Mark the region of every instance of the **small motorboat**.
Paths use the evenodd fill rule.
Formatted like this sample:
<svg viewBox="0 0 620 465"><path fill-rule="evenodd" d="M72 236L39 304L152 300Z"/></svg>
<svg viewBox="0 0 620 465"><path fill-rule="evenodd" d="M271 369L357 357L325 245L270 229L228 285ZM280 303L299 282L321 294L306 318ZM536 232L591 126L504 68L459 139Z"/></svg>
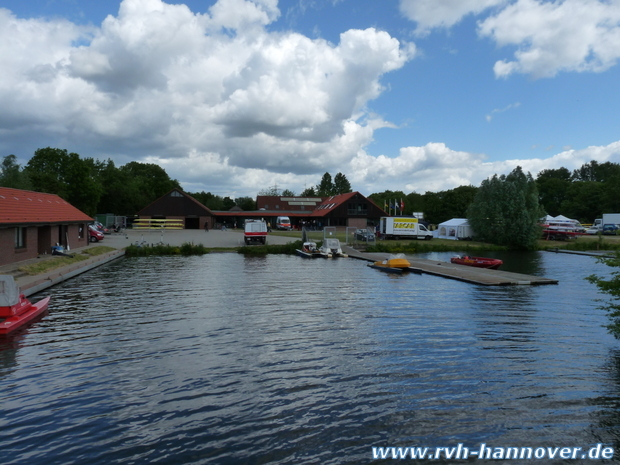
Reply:
<svg viewBox="0 0 620 465"><path fill-rule="evenodd" d="M323 240L323 244L319 250L330 258L335 257L348 257L348 255L343 252L338 239L331 238Z"/></svg>
<svg viewBox="0 0 620 465"><path fill-rule="evenodd" d="M296 253L302 257L307 258L328 258L328 255L320 251L315 242L307 241L309 242L304 242L301 249L296 249Z"/></svg>
<svg viewBox="0 0 620 465"><path fill-rule="evenodd" d="M0 335L5 335L22 327L36 318L47 310L50 297L43 299L35 304L32 304L20 291L12 276L8 275L0 275Z"/></svg>
<svg viewBox="0 0 620 465"><path fill-rule="evenodd" d="M396 256L382 261L378 261L368 265L369 267L377 269L385 272L396 273L401 273L404 271L410 271L409 269L411 265L409 261L402 256Z"/></svg>
<svg viewBox="0 0 620 465"><path fill-rule="evenodd" d="M463 265L480 268L493 269L497 269L503 264L502 260L490 258L481 257L461 256L456 256L451 258L451 263L456 264Z"/></svg>

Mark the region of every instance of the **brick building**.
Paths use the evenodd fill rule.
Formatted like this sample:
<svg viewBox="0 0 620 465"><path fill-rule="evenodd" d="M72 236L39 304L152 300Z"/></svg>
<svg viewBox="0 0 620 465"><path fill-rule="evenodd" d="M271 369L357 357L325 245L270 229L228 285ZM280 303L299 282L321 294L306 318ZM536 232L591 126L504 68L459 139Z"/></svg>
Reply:
<svg viewBox="0 0 620 465"><path fill-rule="evenodd" d="M0 187L0 266L37 257L40 254L51 253L51 246L58 244L73 248L88 245L88 224L93 222L92 218L71 205L57 195Z"/></svg>

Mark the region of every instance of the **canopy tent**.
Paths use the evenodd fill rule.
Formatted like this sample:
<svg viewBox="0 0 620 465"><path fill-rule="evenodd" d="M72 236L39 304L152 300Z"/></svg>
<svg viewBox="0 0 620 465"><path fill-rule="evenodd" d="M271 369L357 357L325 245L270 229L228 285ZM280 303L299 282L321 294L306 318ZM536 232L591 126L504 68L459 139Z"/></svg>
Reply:
<svg viewBox="0 0 620 465"><path fill-rule="evenodd" d="M470 225L468 224L467 219L461 218L454 218L438 225L436 238L441 239L447 239L458 240L471 239L473 236L473 231Z"/></svg>

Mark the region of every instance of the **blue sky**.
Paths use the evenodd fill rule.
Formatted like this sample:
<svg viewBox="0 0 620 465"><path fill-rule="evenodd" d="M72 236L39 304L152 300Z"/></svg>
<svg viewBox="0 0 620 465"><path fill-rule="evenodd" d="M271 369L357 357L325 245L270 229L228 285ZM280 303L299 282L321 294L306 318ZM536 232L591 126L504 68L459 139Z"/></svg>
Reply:
<svg viewBox="0 0 620 465"><path fill-rule="evenodd" d="M114 160L118 166L132 160L159 164L189 192L204 190L233 197L254 196L261 189L275 185L298 192L319 182L323 172L345 173L354 188L367 195L388 189L423 193L479 183L493 174L509 173L517 164L532 173L563 166L572 170L591 160L620 162L620 0L287 0L209 0L170 4L157 0L79 2L75 0L0 1L0 64L5 71L0 77L0 155L15 154L24 165L37 148L52 146L79 153L83 157Z"/></svg>

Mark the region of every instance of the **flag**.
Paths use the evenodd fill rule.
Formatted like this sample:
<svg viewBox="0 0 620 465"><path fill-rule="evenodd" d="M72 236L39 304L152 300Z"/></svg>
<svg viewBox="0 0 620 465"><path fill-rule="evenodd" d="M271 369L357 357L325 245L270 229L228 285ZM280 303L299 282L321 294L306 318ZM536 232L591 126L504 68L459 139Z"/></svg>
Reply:
<svg viewBox="0 0 620 465"><path fill-rule="evenodd" d="M403 212L405 207L402 198L401 199L401 205L400 203L401 215L402 213Z"/></svg>

